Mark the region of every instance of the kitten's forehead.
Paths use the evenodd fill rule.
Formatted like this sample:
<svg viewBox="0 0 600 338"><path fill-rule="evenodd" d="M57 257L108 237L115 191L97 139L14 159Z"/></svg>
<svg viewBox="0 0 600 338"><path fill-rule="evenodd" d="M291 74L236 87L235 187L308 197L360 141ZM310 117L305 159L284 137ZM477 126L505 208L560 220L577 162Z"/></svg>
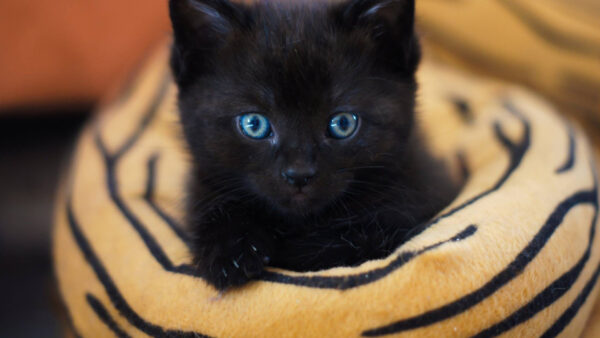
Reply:
<svg viewBox="0 0 600 338"><path fill-rule="evenodd" d="M321 104L320 100L331 97L337 85L351 82L350 76L358 76L368 64L359 61L360 57L355 57L347 51L352 48L348 42L348 36L335 25L328 7L324 4L288 4L282 5L269 3L254 6L254 24L249 36L240 36L239 43L233 42L231 47L243 46L233 51L237 56L237 66L244 67L250 79L273 91L273 98L283 105L291 107L300 105L309 110L311 105L316 107ZM366 48L359 51L366 52ZM359 48L353 49L358 52Z"/></svg>
<svg viewBox="0 0 600 338"><path fill-rule="evenodd" d="M270 3L254 6L254 24L251 31L243 35L239 35L237 41L233 41L223 55L225 58L232 57L231 62L218 64L231 76L234 83L240 80L247 85L252 82L255 88L271 97L271 103L281 107L292 108L302 106L303 110L311 110L311 105L318 105L321 98L326 95L331 83L332 66L328 56L334 47L329 33L324 33L332 30L328 22L326 10L320 7L309 11L301 5L279 5Z"/></svg>
<svg viewBox="0 0 600 338"><path fill-rule="evenodd" d="M306 4L267 4L255 6L255 23L253 33L257 47L266 54L270 54L280 58L288 58L297 62L304 58L304 62L310 62L312 58L319 58L333 47L335 41L334 26L326 8L324 5Z"/></svg>

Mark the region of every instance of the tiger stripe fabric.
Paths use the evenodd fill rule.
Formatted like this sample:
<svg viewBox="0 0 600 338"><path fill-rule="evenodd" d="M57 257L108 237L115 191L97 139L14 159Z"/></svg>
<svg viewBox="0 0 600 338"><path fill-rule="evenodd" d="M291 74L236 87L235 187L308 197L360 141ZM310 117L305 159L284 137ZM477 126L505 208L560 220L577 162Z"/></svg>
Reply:
<svg viewBox="0 0 600 338"><path fill-rule="evenodd" d="M456 66L528 85L548 97L561 106L562 111L589 123L585 126L598 133L600 124L600 4L597 0L555 0L539 1L517 0L463 0L447 1L421 0L416 2L419 28L430 49L439 58ZM600 145L600 138L595 142Z"/></svg>
<svg viewBox="0 0 600 338"><path fill-rule="evenodd" d="M373 337L390 336L413 337L488 337L502 335L517 337L575 337L582 334L596 299L600 262L598 226L598 187L592 150L579 128L560 117L551 105L518 87L465 75L427 61L420 70L419 122L434 153L445 159L466 182L459 196L410 240L385 259L370 261L356 267L341 267L307 274L270 268L259 280L221 295L199 276L191 263L189 235L180 223L188 160L178 122L175 87L168 72L168 51L164 47L129 83L118 98L106 105L81 133L56 208L53 250L56 278L74 330L78 336L237 337Z"/></svg>

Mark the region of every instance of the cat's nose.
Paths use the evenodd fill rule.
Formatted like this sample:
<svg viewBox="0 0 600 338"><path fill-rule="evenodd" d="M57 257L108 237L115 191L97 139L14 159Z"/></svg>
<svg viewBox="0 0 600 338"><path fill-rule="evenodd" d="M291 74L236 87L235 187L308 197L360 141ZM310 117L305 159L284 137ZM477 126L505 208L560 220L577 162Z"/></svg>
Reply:
<svg viewBox="0 0 600 338"><path fill-rule="evenodd" d="M300 187L306 186L310 181L316 174L316 169L312 167L299 167L295 168L294 167L286 169L282 172L282 177L290 184Z"/></svg>

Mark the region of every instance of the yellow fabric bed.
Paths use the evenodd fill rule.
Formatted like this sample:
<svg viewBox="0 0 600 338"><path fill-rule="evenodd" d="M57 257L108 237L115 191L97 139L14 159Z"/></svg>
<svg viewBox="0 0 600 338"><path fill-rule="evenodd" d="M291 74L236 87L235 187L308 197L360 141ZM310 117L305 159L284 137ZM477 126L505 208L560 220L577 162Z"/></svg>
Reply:
<svg viewBox="0 0 600 338"><path fill-rule="evenodd" d="M600 0L548 0L542 1L520 0L474 0L452 1L418 0L417 5L418 23L422 35L439 58L456 66L528 85L558 103L563 110L588 123L589 130L600 132Z"/></svg>
<svg viewBox="0 0 600 338"><path fill-rule="evenodd" d="M403 336L493 336L501 334L518 337L543 336L574 337L582 333L596 298L600 256L599 237L597 233L598 192L590 146L578 128L564 120L546 103L519 88L462 75L428 62L420 68L420 118L432 149L468 177L460 196L428 225L426 229L385 259L372 261L355 268L342 267L308 274L271 269L258 281L221 295L196 275L190 261L187 233L180 227L181 201L187 166L176 113L175 88L170 79L167 64L167 52L165 48L155 56L115 101L107 105L80 135L71 168L57 203L53 253L59 288L76 332L82 336L288 337L295 336L326 337L377 336L396 334Z"/></svg>

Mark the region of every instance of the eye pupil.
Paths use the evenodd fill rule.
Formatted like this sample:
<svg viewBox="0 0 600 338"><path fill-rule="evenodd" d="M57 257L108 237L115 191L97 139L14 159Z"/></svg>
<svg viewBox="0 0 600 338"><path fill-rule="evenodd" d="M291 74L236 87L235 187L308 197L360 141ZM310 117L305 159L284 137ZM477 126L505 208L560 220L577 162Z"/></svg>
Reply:
<svg viewBox="0 0 600 338"><path fill-rule="evenodd" d="M254 132L255 132L259 129L260 125L260 122L258 118L254 116L254 117L251 118L248 125L250 129Z"/></svg>
<svg viewBox="0 0 600 338"><path fill-rule="evenodd" d="M348 119L346 116L342 116L338 122L338 126L344 131L345 131L349 128L349 124L350 124Z"/></svg>

